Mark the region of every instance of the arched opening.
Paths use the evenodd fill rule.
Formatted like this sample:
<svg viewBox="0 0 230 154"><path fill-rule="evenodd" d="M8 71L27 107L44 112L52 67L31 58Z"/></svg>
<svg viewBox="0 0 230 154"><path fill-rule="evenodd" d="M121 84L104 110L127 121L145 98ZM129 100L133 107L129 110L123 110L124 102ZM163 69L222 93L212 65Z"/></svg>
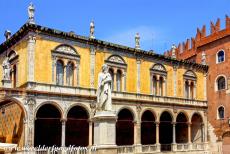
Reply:
<svg viewBox="0 0 230 154"><path fill-rule="evenodd" d="M109 68L109 72L111 76L112 80L112 90L114 90L114 72L112 68Z"/></svg>
<svg viewBox="0 0 230 154"><path fill-rule="evenodd" d="M17 103L13 101L9 100L1 102L0 103L0 143L11 143L18 144L19 147L22 147L24 143L24 137L23 133L24 129L23 119L25 118L25 114L24 111L21 106Z"/></svg>
<svg viewBox="0 0 230 154"><path fill-rule="evenodd" d="M66 67L66 82L68 86L73 86L73 85L74 81L73 83L74 79L74 64L72 62L68 62L67 66Z"/></svg>
<svg viewBox="0 0 230 154"><path fill-rule="evenodd" d="M59 85L63 85L64 83L64 65L62 61L61 60L57 60L56 69L56 84Z"/></svg>
<svg viewBox="0 0 230 154"><path fill-rule="evenodd" d="M224 107L222 106L221 105L218 109L218 119L224 119L224 113L225 115L224 111Z"/></svg>
<svg viewBox="0 0 230 154"><path fill-rule="evenodd" d="M44 146L42 145L49 146L53 146L53 145L57 146L61 146L61 123L60 118L61 120L61 115L59 111L54 105L50 104L45 104L39 108L36 115L35 126L35 139L34 146Z"/></svg>
<svg viewBox="0 0 230 154"><path fill-rule="evenodd" d="M117 87L117 91L121 91L122 87L122 79L121 81L122 77L122 73L121 70L117 70L116 81Z"/></svg>
<svg viewBox="0 0 230 154"><path fill-rule="evenodd" d="M144 112L141 118L141 144L146 145L151 144L155 144L156 142L156 131L155 118L152 112L148 110Z"/></svg>
<svg viewBox="0 0 230 154"><path fill-rule="evenodd" d="M116 124L116 144L119 145L133 145L134 143L134 131L133 116L131 112L127 109L122 109L118 114L118 118Z"/></svg>
<svg viewBox="0 0 230 154"><path fill-rule="evenodd" d="M199 143L203 142L203 136L202 127L203 123L202 118L199 114L195 113L192 117L191 126L191 139L193 143Z"/></svg>
<svg viewBox="0 0 230 154"><path fill-rule="evenodd" d="M222 147L223 151L223 154L229 154L230 144L230 132L226 132L224 133L222 139L223 137L223 149Z"/></svg>
<svg viewBox="0 0 230 154"><path fill-rule="evenodd" d="M188 126L187 122L188 122L187 118L184 113L180 112L177 116L176 123L176 143L187 143L188 141Z"/></svg>
<svg viewBox="0 0 230 154"><path fill-rule="evenodd" d="M87 147L89 143L89 131L88 114L86 110L83 107L79 106L73 106L69 111L67 116L66 129L66 146L68 146L72 145L76 147L80 146L83 147Z"/></svg>
<svg viewBox="0 0 230 154"><path fill-rule="evenodd" d="M164 151L171 151L171 146L173 134L172 117L169 112L165 111L161 114L160 119L159 132L160 136L159 134L159 139L161 146L161 150Z"/></svg>
<svg viewBox="0 0 230 154"><path fill-rule="evenodd" d="M153 89L153 95L157 95L157 80L156 76L153 76L152 81L153 85L152 83Z"/></svg>
<svg viewBox="0 0 230 154"><path fill-rule="evenodd" d="M225 59L225 55L223 50L222 50L218 52L217 55L217 63L225 62L224 61Z"/></svg>
<svg viewBox="0 0 230 154"><path fill-rule="evenodd" d="M226 88L226 86L225 88L226 84L225 77L221 76L219 78L218 76L217 83L217 88L218 90L222 90Z"/></svg>

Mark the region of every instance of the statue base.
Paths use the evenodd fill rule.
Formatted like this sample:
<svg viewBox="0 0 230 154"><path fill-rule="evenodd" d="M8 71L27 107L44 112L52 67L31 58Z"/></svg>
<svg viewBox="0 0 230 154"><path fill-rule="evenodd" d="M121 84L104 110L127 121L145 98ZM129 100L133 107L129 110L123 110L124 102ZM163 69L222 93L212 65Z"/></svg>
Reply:
<svg viewBox="0 0 230 154"><path fill-rule="evenodd" d="M116 138L116 122L117 118L116 114L112 111L100 111L96 113L93 119L94 123L94 146L96 147L97 151L98 154L104 154L108 153L113 154L117 153Z"/></svg>
<svg viewBox="0 0 230 154"><path fill-rule="evenodd" d="M2 86L5 88L12 88L11 80L9 80L3 79L2 82Z"/></svg>

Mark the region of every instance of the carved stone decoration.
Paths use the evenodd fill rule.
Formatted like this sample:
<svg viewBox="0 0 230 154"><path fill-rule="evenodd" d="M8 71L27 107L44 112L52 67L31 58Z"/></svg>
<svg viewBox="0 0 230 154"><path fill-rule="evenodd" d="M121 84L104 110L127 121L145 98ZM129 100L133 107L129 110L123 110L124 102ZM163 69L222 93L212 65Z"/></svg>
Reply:
<svg viewBox="0 0 230 154"><path fill-rule="evenodd" d="M27 142L28 146L33 146L33 142L34 130L34 121L35 117L34 114L34 110L36 103L35 99L31 98L28 98L25 103L25 105L28 105L28 122L27 120L28 124L28 131Z"/></svg>
<svg viewBox="0 0 230 154"><path fill-rule="evenodd" d="M122 60L124 59L122 59L118 56L114 56L116 55L109 57L108 61L118 63L124 64L126 63Z"/></svg>
<svg viewBox="0 0 230 154"><path fill-rule="evenodd" d="M65 53L70 54L77 55L76 51L71 47L66 45L62 45L58 47L54 50L62 53Z"/></svg>
<svg viewBox="0 0 230 154"><path fill-rule="evenodd" d="M29 20L28 22L31 24L35 24L34 16L35 10L35 8L33 4L31 2L28 8L28 12Z"/></svg>
<svg viewBox="0 0 230 154"><path fill-rule="evenodd" d="M6 40L10 39L11 35L11 31L7 30L6 30L4 34L5 38L5 40Z"/></svg>
<svg viewBox="0 0 230 154"><path fill-rule="evenodd" d="M91 21L90 24L90 38L94 39L96 37L94 36L95 28L94 21Z"/></svg>
<svg viewBox="0 0 230 154"><path fill-rule="evenodd" d="M142 110L142 108L140 104L139 103L136 107L137 113L140 113Z"/></svg>
<svg viewBox="0 0 230 154"><path fill-rule="evenodd" d="M165 67L163 65L159 64L155 64L152 68L154 70L162 71L166 71Z"/></svg>
<svg viewBox="0 0 230 154"><path fill-rule="evenodd" d="M2 64L3 70L3 80L10 80L10 76L11 68L9 60L9 57L6 57L3 62Z"/></svg>
<svg viewBox="0 0 230 154"><path fill-rule="evenodd" d="M91 114L92 118L93 116L94 114L95 116L96 110L96 103L95 102L91 102L90 104Z"/></svg>
<svg viewBox="0 0 230 154"><path fill-rule="evenodd" d="M171 48L172 54L171 58L172 56L172 58L176 58L176 46L173 44Z"/></svg>
<svg viewBox="0 0 230 154"><path fill-rule="evenodd" d="M201 60L203 65L206 65L206 55L204 51L202 52L202 56Z"/></svg>
<svg viewBox="0 0 230 154"><path fill-rule="evenodd" d="M109 68L108 67L105 63L102 67L102 71L99 73L98 77L98 81L97 98L97 105L98 103L97 110L100 111L112 111L112 103L111 94L112 88L111 90L112 83L112 79L110 73L108 71Z"/></svg>
<svg viewBox="0 0 230 154"><path fill-rule="evenodd" d="M184 75L184 76L192 78L196 78L196 76L193 71L189 71L191 70L187 71Z"/></svg>

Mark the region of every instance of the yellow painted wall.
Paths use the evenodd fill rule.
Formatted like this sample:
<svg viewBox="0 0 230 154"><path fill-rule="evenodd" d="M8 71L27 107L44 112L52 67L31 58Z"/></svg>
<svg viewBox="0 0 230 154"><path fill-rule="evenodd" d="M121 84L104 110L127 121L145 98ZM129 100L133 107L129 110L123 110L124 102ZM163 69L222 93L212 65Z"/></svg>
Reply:
<svg viewBox="0 0 230 154"><path fill-rule="evenodd" d="M52 60L51 51L62 43L43 39L42 37L36 37L35 58L35 82L45 83L52 84ZM79 81L79 86L81 87L90 88L90 51L88 47L73 46L77 51L80 56ZM27 44L26 40L22 41L13 48L19 55L18 80L18 84L19 86L25 83L27 79ZM127 64L126 83L126 91L135 93L137 90L137 67L136 58L131 58L127 56L123 56L123 58ZM151 83L150 74L150 69L154 63L149 61L145 59L141 59L141 69L140 80L141 84L140 91L143 94L150 94L150 81ZM97 88L97 77L105 60L112 54L109 50L105 49L101 50L96 49L95 61L96 62L94 79L95 83L95 88ZM184 82L183 75L186 71L182 66L177 69L177 97L184 98ZM174 96L174 88L173 73L174 75L173 67L169 65L164 65L167 71L167 96ZM203 73L196 72L197 76L197 89L196 93L197 95L197 99L204 100L204 82ZM2 67L0 67L0 76L2 79ZM3 59L1 55L0 61L1 63Z"/></svg>

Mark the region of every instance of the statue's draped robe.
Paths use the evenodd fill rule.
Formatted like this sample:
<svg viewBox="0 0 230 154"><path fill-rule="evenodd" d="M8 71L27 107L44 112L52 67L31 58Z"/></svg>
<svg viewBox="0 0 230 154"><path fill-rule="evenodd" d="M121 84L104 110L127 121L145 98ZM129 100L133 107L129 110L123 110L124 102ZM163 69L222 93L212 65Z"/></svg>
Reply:
<svg viewBox="0 0 230 154"><path fill-rule="evenodd" d="M106 74L101 72L100 74L99 72L98 81L98 85L97 96L98 94L97 101L99 109L100 110L110 111L112 110L111 93L111 84L112 80L110 75L111 74L107 73Z"/></svg>

